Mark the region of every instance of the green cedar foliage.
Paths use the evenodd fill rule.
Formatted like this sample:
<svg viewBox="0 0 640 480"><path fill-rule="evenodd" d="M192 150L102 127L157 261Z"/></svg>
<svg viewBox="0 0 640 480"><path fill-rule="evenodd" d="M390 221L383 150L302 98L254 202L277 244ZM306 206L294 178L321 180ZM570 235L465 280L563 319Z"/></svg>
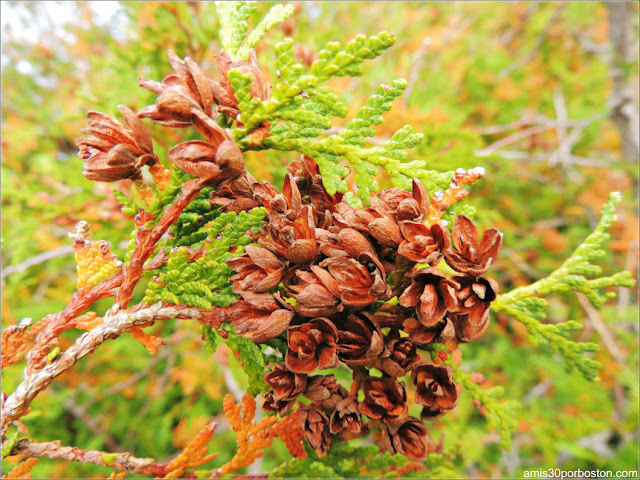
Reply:
<svg viewBox="0 0 640 480"><path fill-rule="evenodd" d="M308 456L303 459L293 459L271 471L269 478L423 478L426 472L430 478L454 478L453 465L445 455L439 454L430 454L424 462L424 467L417 470L411 470L399 475L397 470L411 462L403 455L393 455L389 452L381 453L376 445L358 446L352 446L345 442L334 442L325 456L321 458L310 448L305 444Z"/></svg>
<svg viewBox="0 0 640 480"><path fill-rule="evenodd" d="M219 34L222 48L233 57L246 60L254 46L263 38L270 29L283 22L294 13L294 5L276 5L268 11L265 16L248 35L248 21L257 8L257 2L216 2L216 7L220 28Z"/></svg>
<svg viewBox="0 0 640 480"><path fill-rule="evenodd" d="M269 100L261 100L250 95L251 76L232 69L228 75L239 105L241 125L233 129L233 137L243 149L269 149L299 152L314 158L319 165L326 188L330 194L347 192L346 178L351 171L341 162L344 157L355 172L359 199L367 205L371 194L380 188L374 178L382 167L391 177L395 186L410 188L412 178L418 177L429 187L437 186L446 187L452 172L441 173L427 170L425 161L409 161L406 149L415 147L423 141L423 136L408 125L399 130L382 145L366 148L366 139L375 135L375 126L382 124L382 114L390 109L392 100L402 95L407 85L406 80L395 80L389 85L381 85L342 132L318 138L332 126L331 117L345 117L348 112L346 107L324 83L333 78L344 76L356 77L363 74L363 61L375 58L395 43L395 37L386 31L373 36L358 35L343 48L340 42L330 42L324 47L308 70L294 60L292 39L285 39L274 48L277 82L271 87ZM285 20L293 11L292 6L272 8L262 22L248 35L247 20L256 8L252 2L219 2L218 15L221 26L220 35L222 46L232 57L247 58L251 48L266 33L266 28ZM266 122L271 123L270 134L260 145L252 145L250 133Z"/></svg>
<svg viewBox="0 0 640 480"><path fill-rule="evenodd" d="M559 353L563 356L568 371L578 370L588 380L596 380L600 363L584 355L599 349L595 343L581 343L573 341L569 337L572 332L581 329L581 324L572 320L557 324L547 324L540 322L546 317L545 309L548 305L547 301L539 296L557 292L573 291L583 293L596 308L600 308L607 300L616 296L614 292L600 293L601 289L613 286L632 287L635 283L629 272L623 271L610 276L598 277L602 272L602 268L592 262L602 260L606 253L603 247L610 237L606 231L616 219L615 208L622 198L621 194L616 192L611 194L609 200L602 209L600 220L596 228L561 266L547 277L528 286L520 287L498 297L491 307L496 311L507 313L526 326L532 343L536 345L542 341L547 341L552 352ZM585 275L597 277L589 280Z"/></svg>
<svg viewBox="0 0 640 480"><path fill-rule="evenodd" d="M247 233L256 231L262 225L266 212L264 208L256 208L249 212L236 212L218 213L206 232L209 240L206 244L206 254L192 262L188 262L188 251L178 246L172 248L166 266L162 268L160 274L149 282L144 301L151 303L159 301L211 309L214 305L220 307L226 306L236 298L232 291L229 279L234 273L226 264L226 260L244 253L242 247L252 242ZM188 222L182 221L174 228L185 229ZM188 214L196 212L186 211L187 219L203 222ZM195 233L189 232L189 238L197 238ZM197 209L198 200L203 198L198 197L195 201Z"/></svg>
<svg viewBox="0 0 640 480"><path fill-rule="evenodd" d="M461 370L453 363L448 364L452 366L456 383L463 386L463 390L475 400L479 401L482 407L486 409L486 415L490 427L499 432L502 441L502 445L506 450L510 449L513 436L518 431L518 422L515 415L519 407L518 401L508 400L501 403L496 401L503 396L504 390L502 386L497 386L487 389L483 388L471 380L471 376Z"/></svg>
<svg viewBox="0 0 640 480"><path fill-rule="evenodd" d="M205 345L210 352L215 352L220 340L233 351L239 354L243 370L247 376L247 393L254 397L265 392L269 389L264 380L264 376L270 370L266 368L272 356L263 354L260 346L256 344L250 339L238 336L235 332L235 328L225 325L220 329L225 332L222 336L214 329L204 326L203 331L205 341Z"/></svg>

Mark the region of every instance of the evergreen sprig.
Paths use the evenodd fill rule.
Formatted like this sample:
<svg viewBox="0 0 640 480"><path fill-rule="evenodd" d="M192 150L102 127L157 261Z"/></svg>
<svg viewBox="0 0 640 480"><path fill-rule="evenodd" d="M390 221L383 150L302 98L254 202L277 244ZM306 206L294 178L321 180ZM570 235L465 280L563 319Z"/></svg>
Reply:
<svg viewBox="0 0 640 480"><path fill-rule="evenodd" d="M133 200L128 197L123 193L116 189L112 189L112 193L118 202L122 205L121 210L125 215L135 215L140 207L137 206Z"/></svg>
<svg viewBox="0 0 640 480"><path fill-rule="evenodd" d="M331 78L341 76L357 76L362 74L362 62L376 57L395 42L395 37L384 31L375 36L358 35L343 50L338 42L331 42L320 52L319 57L311 66L308 72L293 60L293 41L287 38L276 46L276 72L280 79L271 89L270 98L263 101L250 95L252 77L237 70L230 70L228 76L238 102L241 125L233 130L234 138L243 149L270 149L299 152L314 158L318 164L326 187L330 194L347 192L346 176L351 172L340 160L346 159L355 172L359 198L366 204L372 192L378 191L379 187L374 178L378 173L378 168L384 169L391 177L396 186L409 189L413 177L419 178L428 186L447 187L452 172L441 173L427 170L424 161L408 162L406 149L416 147L424 138L409 125L401 129L382 145L365 148L366 139L375 135L375 127L383 122L382 114L390 110L392 101L403 93L407 85L405 80L395 80L389 85L382 85L367 101L342 132L319 139L322 131L332 127L331 117L345 117L348 108L323 83ZM257 127L271 124L270 135L256 146L251 134Z"/></svg>
<svg viewBox="0 0 640 480"><path fill-rule="evenodd" d="M613 275L588 279L584 275L597 276L602 273L601 267L592 263L603 259L606 253L603 247L610 237L606 231L616 219L615 207L622 199L621 193L613 192L603 207L597 227L562 265L547 277L527 286L517 288L498 297L492 305L493 310L509 314L526 326L532 344L537 345L541 341L547 341L552 352L562 354L567 371L571 372L577 369L588 380L596 380L600 363L584 355L599 349L598 344L575 342L569 338L572 333L582 328L581 324L573 320L557 324L546 324L541 322L546 316L547 301L539 296L557 292L573 291L583 293L597 309L608 300L616 296L614 292L601 293L601 289L613 286L632 287L635 283L628 271L619 272Z"/></svg>
<svg viewBox="0 0 640 480"><path fill-rule="evenodd" d="M172 237L167 242L167 246L171 247L185 245L192 246L201 242L210 234L202 229L211 221L218 217L221 213L216 209L211 209L209 198L212 188L205 188L200 193L185 209L171 229Z"/></svg>
<svg viewBox="0 0 640 480"><path fill-rule="evenodd" d="M220 341L224 342L231 350L239 354L241 364L243 370L247 376L247 393L253 397L265 392L270 389L264 381L264 375L268 372L267 365L270 362L268 356L264 355L260 347L250 339L238 336L235 332L235 328L225 325L220 329L226 332L224 336L219 334L215 329L204 326L203 330L206 349L214 353Z"/></svg>
<svg viewBox="0 0 640 480"><path fill-rule="evenodd" d="M294 12L294 5L275 5L248 35L248 20L255 12L257 8L257 2L216 2L218 20L220 25L219 34L223 50L227 51L231 57L247 60L251 50L265 35L269 30L289 18Z"/></svg>
<svg viewBox="0 0 640 480"><path fill-rule="evenodd" d="M502 441L502 445L506 450L510 449L512 439L518 428L518 422L515 415L520 406L518 402L511 400L499 402L504 393L504 389L500 386L496 386L488 389L483 388L478 384L473 382L470 375L459 369L459 367L452 362L447 362L453 369L453 374L455 381L463 386L463 390L475 400L479 401L486 411L486 417L490 427L499 432Z"/></svg>
<svg viewBox="0 0 640 480"><path fill-rule="evenodd" d="M294 12L295 10L292 4L285 5L277 4L269 10L269 11L266 15L246 37L243 43L238 51L238 55L241 59L246 60L250 54L250 50L261 40L270 29L283 22L289 18Z"/></svg>
<svg viewBox="0 0 640 480"><path fill-rule="evenodd" d="M158 277L149 282L144 301L150 303L161 301L176 304L180 303L210 310L214 305L220 307L226 306L236 298L232 291L229 279L234 273L226 264L226 259L243 254L243 247L251 242L251 237L246 232L253 232L261 226L266 213L265 208L256 208L248 212L243 211L237 214L233 212L221 213L212 222L207 233L208 239L205 255L192 262L187 261L189 254L185 248L174 247L169 255L167 263Z"/></svg>
<svg viewBox="0 0 640 480"><path fill-rule="evenodd" d="M376 445L358 446L353 446L346 442L334 442L326 455L320 458L314 450L305 445L308 455L303 459L294 459L275 468L270 474L270 478L411 478L414 471L416 478L422 478L425 472L422 468L416 471L412 470L404 474L399 475L397 470L408 464L410 460L402 455L393 455L389 452L381 453ZM453 463L443 454L429 454L424 462L424 466L429 469L429 478L454 478Z"/></svg>
<svg viewBox="0 0 640 480"><path fill-rule="evenodd" d="M406 125L381 145L365 149L366 139L375 135L375 126L382 124L382 114L390 109L392 100L403 94L408 83L404 80L394 80L390 86L381 85L342 132L319 139L323 131L332 128L332 117L345 117L349 110L324 83L334 77L363 75L363 61L375 58L395 43L395 37L385 31L373 36L358 35L343 48L340 42L330 42L321 51L308 70L294 60L294 41L287 38L275 47L277 83L271 87L269 99L262 100L251 95L252 76L234 69L228 72L228 77L235 94L240 112L239 122L232 132L235 140L242 149L269 149L300 152L315 159L323 176L323 181L329 193L346 193L348 189L345 179L351 172L342 162L343 158L352 166L355 176L359 199L367 204L372 193L380 190L375 178L380 167L391 176L394 186L410 190L412 178L418 178L429 188L447 188L452 172L427 171L425 161L408 161L407 149L417 146L424 138L411 127ZM233 56L247 59L251 49L269 28L287 18L293 11L292 7L274 7L247 37L247 20L255 10L254 2L218 2L218 14L221 26L220 36L223 48ZM251 134L259 127L269 129L269 136Z"/></svg>
<svg viewBox="0 0 640 480"><path fill-rule="evenodd" d="M257 2L226 2L221 1L216 2L218 21L220 26L219 33L222 48L226 51L233 57L237 57L237 52L248 32L248 25L247 21L256 10L257 6Z"/></svg>
<svg viewBox="0 0 640 480"><path fill-rule="evenodd" d="M176 200L182 190L182 185L192 177L188 174L178 169L173 169L170 179L169 185L163 190L156 190L156 194L155 198L148 209L149 213L153 216L153 220L144 227L151 228L160 220L165 209ZM121 211L126 214L135 214L139 212L141 208L132 200L117 190L113 190L113 194L123 206ZM135 241L137 233L137 229L131 232L130 239L126 249L124 258L125 262L129 261L136 245ZM155 250L154 255L159 251L160 245Z"/></svg>

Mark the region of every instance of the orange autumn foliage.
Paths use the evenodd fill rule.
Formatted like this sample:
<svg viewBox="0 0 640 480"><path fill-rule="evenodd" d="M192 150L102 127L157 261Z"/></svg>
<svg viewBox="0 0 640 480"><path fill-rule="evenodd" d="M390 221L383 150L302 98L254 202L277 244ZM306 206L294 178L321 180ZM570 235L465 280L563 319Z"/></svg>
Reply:
<svg viewBox="0 0 640 480"><path fill-rule="evenodd" d="M8 474L1 477L3 479L31 479L32 477L30 472L33 468L38 462L38 458L29 458L19 464L11 470Z"/></svg>
<svg viewBox="0 0 640 480"><path fill-rule="evenodd" d="M207 445L211 439L215 431L216 424L212 422L199 432L199 433L187 446L180 455L171 461L166 467L167 473L164 478L177 478L183 475L187 468L201 465L210 461L217 457L218 453L208 454Z"/></svg>
<svg viewBox="0 0 640 480"><path fill-rule="evenodd" d="M295 411L272 426L271 432L272 436L278 436L283 442L293 457L300 459L307 457L307 453L304 448L303 442L304 432L300 426L299 412Z"/></svg>
<svg viewBox="0 0 640 480"><path fill-rule="evenodd" d="M264 449L270 446L273 440L272 427L277 421L277 417L265 417L255 424L253 421L255 417L256 405L254 398L248 395L243 395L241 404L235 404L232 395L226 394L223 403L224 412L236 434L237 451L232 459L218 470L218 476L225 475L252 464L255 460L263 455Z"/></svg>
<svg viewBox="0 0 640 480"><path fill-rule="evenodd" d="M82 330L90 330L98 326L102 322L102 317L97 317L96 312L90 311L80 316L75 319L76 324L76 328Z"/></svg>
<svg viewBox="0 0 640 480"><path fill-rule="evenodd" d="M163 338L154 336L145 331L140 327L133 327L129 332L135 340L136 340L140 343L148 350L151 355L156 355L160 346L163 345Z"/></svg>
<svg viewBox="0 0 640 480"><path fill-rule="evenodd" d="M127 471L119 472L114 471L106 478L113 479L119 479L126 478L126 476L128 472Z"/></svg>
<svg viewBox="0 0 640 480"><path fill-rule="evenodd" d="M11 326L2 331L1 344L0 348L2 352L1 357L1 367L4 368L13 364L21 360L31 347L31 341L49 324L45 321L41 321L33 325L30 330L28 329L32 324L27 322Z"/></svg>

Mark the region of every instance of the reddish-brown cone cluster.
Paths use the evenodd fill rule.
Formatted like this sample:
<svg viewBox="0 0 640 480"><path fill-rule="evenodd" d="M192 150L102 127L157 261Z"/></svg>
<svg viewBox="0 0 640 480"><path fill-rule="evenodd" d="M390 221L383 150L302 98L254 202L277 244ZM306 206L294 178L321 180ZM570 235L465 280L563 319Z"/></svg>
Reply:
<svg viewBox="0 0 640 480"><path fill-rule="evenodd" d="M227 313L237 332L261 344L277 337L286 339L288 347L283 362L264 378L271 389L265 395L264 409L284 415L292 410L301 394L312 403L299 406L301 426L310 445L322 456L336 439L348 440L366 434L371 422L381 424L389 450L417 460L440 448L428 435L423 420L433 420L456 406L461 388L453 382L452 368L423 359L418 351L433 343L469 342L479 338L488 326L488 310L497 293L496 281L482 277L498 254L503 236L495 227L484 232L481 239L473 222L461 214L455 219L452 235L444 222L428 225L429 195L420 181L414 180L412 193L392 187L379 193L368 208L353 208L339 196L326 193L318 167L312 159L304 157L290 165L281 193L267 182L259 183L248 173L212 193L211 203L226 211L238 211L261 206L269 212L256 242L261 246L247 246L245 254L227 262L237 273L232 277L233 289L241 298L229 306ZM331 375L310 375L315 371L334 368L341 363L354 370L354 384L349 393ZM409 374L416 391L415 402L423 407L421 419L408 415L406 384L398 379ZM443 260L459 274L448 276L436 267ZM375 367L382 376L363 373ZM357 400L360 389L364 400Z"/></svg>
<svg viewBox="0 0 640 480"><path fill-rule="evenodd" d="M140 168L144 165L153 166L157 161L150 136L138 117L151 119L156 124L176 128L193 126L203 135L204 140L189 141L177 145L168 151L169 160L179 169L204 180L207 185L221 187L246 174L244 159L241 151L232 138L229 131L221 128L217 120L218 115L232 116L235 121L238 115L237 102L227 75L230 69L236 69L252 77L251 94L262 101L269 98L269 87L263 80L253 51L248 62L232 60L225 51L216 58L220 82L209 79L195 62L188 58L181 59L169 49L169 60L175 72L159 82L148 79L138 79L139 85L158 95L155 104L145 107L136 114L126 107L120 107L127 126L123 126L110 115L92 111L87 115L89 128L82 131L89 136L78 139L79 156L86 160L84 175L91 180L102 181L112 181L126 179L136 180L140 178ZM269 133L269 124L265 123L253 131L249 139L251 144L259 144Z"/></svg>
<svg viewBox="0 0 640 480"><path fill-rule="evenodd" d="M383 433L388 449L418 461L441 448L429 436L423 421L439 417L456 406L461 388L454 381L451 367L434 363L417 352L436 342L449 345L477 340L488 327L490 303L497 297L497 282L484 276L501 249L502 235L495 227L485 231L480 239L476 226L464 214L456 217L451 235L441 217L451 204L467 195L463 187L485 174L483 169L457 170L449 189L431 198L422 183L414 178L412 193L396 188L386 189L372 199L370 208L353 208L338 194L328 195L315 160L304 156L290 164L281 193L268 182L257 182L245 169L243 154L219 116L231 117L242 128L242 120L228 74L233 69L251 78L250 93L257 100L268 100L270 88L263 79L253 51L248 61L234 60L225 51L217 57L218 81L207 78L198 65L187 57L183 61L170 50L169 58L175 72L159 82L139 78L139 85L157 94L156 103L136 113L121 105L126 127L109 115L92 111L87 115L89 127L77 142L87 178L99 181L140 180L141 167L148 164L166 186L167 178L154 152L151 137L138 117L174 128L193 126L205 139L180 143L168 151L169 160L179 169L198 178L199 184L216 187L210 198L211 206L233 213L263 206L268 213L255 245L246 246L244 254L227 262L233 271L233 291L241 297L222 312L210 315L231 321L238 333L260 344L279 337L288 344L282 363L264 377L271 390L264 395L264 409L284 415L297 405L299 424L309 444L322 456L336 439L349 440L363 435L371 429ZM317 371L335 368L341 363L353 370L353 383L349 392L332 375L312 374ZM415 390L415 402L422 406L421 420L408 414L406 383L398 379L409 375ZM248 145L259 145L269 134L270 125L265 121L250 133ZM436 267L443 259L458 275L448 276ZM312 403L303 405L296 403L301 394ZM138 226L151 219L139 213Z"/></svg>

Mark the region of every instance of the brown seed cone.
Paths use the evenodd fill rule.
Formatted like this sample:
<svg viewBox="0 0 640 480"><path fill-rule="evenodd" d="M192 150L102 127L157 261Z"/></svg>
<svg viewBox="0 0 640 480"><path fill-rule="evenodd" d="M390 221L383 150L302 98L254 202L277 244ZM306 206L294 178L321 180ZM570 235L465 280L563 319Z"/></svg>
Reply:
<svg viewBox="0 0 640 480"><path fill-rule="evenodd" d="M496 281L490 278L484 277L477 278L466 275L453 276L453 280L459 284L460 288L456 293L458 301L458 305L454 312L449 315L456 329L456 335L460 341L465 343L475 340L481 336L488 326L489 320L489 310L491 302L497 297L498 285Z"/></svg>
<svg viewBox="0 0 640 480"><path fill-rule="evenodd" d="M227 260L227 265L238 273L229 279L233 281L233 290L236 294L247 290L255 292L265 292L277 286L281 280L285 270L285 265L272 253L268 250L264 248L249 245L244 248L246 253L239 257Z"/></svg>
<svg viewBox="0 0 640 480"><path fill-rule="evenodd" d="M290 371L283 365L276 365L272 372L265 375L264 379L266 384L273 389L273 396L275 399L288 400L292 400L298 397L307 387L307 375L299 374Z"/></svg>
<svg viewBox="0 0 640 480"><path fill-rule="evenodd" d="M338 359L336 349L336 344L338 340L338 333L334 324L327 318L319 317L307 323L287 327L287 341L289 348L285 356L285 365L291 371L297 373L309 373L317 369L335 368L338 364Z"/></svg>
<svg viewBox="0 0 640 480"><path fill-rule="evenodd" d="M285 216L273 211L269 213L268 222L260 231L264 234L258 239L259 243L269 249L274 253L298 265L306 264L312 261L316 256L318 251L315 233L315 220L310 206L303 206L293 221L288 220Z"/></svg>
<svg viewBox="0 0 640 480"><path fill-rule="evenodd" d="M302 197L297 185L291 174L287 173L285 176L282 192L286 202L287 209L284 215L290 220L294 220L302 208Z"/></svg>
<svg viewBox="0 0 640 480"><path fill-rule="evenodd" d="M396 222L390 216L382 216L371 221L368 226L369 232L377 241L381 246L396 249L403 241L402 233Z"/></svg>
<svg viewBox="0 0 640 480"><path fill-rule="evenodd" d="M449 279L439 270L435 268L425 268L419 270L414 276L411 284L402 294L399 298L399 305L406 308L415 307L418 319L425 327L432 327L440 323L448 311L455 311L457 304L456 290L461 286L456 282Z"/></svg>
<svg viewBox="0 0 640 480"><path fill-rule="evenodd" d="M138 116L151 119L158 124L171 127L186 127L193 123L192 116L194 110L199 110L207 117L211 117L213 113L214 95L208 80L198 65L188 58L181 60L173 51L169 50L169 60L176 73L164 78L161 83L146 79L138 79L139 85L159 95L155 104L147 107L138 112Z"/></svg>
<svg viewBox="0 0 640 480"><path fill-rule="evenodd" d="M338 257L326 259L319 264L320 268L311 268L326 288L335 295L339 297L344 305L353 308L362 308L378 300L387 299L392 292L386 282L386 274L384 268L377 257L365 252L360 255L357 260L349 257Z"/></svg>
<svg viewBox="0 0 640 480"><path fill-rule="evenodd" d="M385 338L385 348L383 353L376 363L376 368L393 377L401 377L405 375L421 362L421 358L417 351L416 344L407 337L400 337L396 330Z"/></svg>
<svg viewBox="0 0 640 480"><path fill-rule="evenodd" d="M361 435L365 433L365 429L362 420L361 414L359 413L357 400L351 396L349 396L337 404L330 418L329 428L332 434L342 434L343 439L348 440L360 437Z"/></svg>
<svg viewBox="0 0 640 480"><path fill-rule="evenodd" d="M326 259L318 265L311 265L310 272L296 269L295 282L288 286L289 293L297 302L295 308L296 312L304 316L332 315L348 307L357 309L362 308L380 299L388 299L391 293L389 286L385 284L386 274L384 268L377 257L366 252L360 254L357 260L346 255ZM326 247L326 231L317 229L321 244ZM333 253L338 254L345 251L331 247Z"/></svg>
<svg viewBox="0 0 640 480"><path fill-rule="evenodd" d="M430 202L428 192L422 183L417 179L413 179L413 187L411 195L403 189L394 188L386 189L378 194L378 203L393 217L396 222L411 221L421 223L427 214Z"/></svg>
<svg viewBox="0 0 640 480"><path fill-rule="evenodd" d="M412 381L416 386L416 402L425 406L421 415L423 419L435 419L452 409L457 405L461 391L461 387L453 382L453 372L451 367L432 364L423 364L414 369L412 375Z"/></svg>
<svg viewBox="0 0 640 480"><path fill-rule="evenodd" d="M250 338L256 343L263 343L278 336L284 332L293 318L295 313L286 308L286 302L279 303L276 296L266 293L255 293L247 291L242 293L243 300L234 301L227 309L228 314L233 326L237 327L236 334Z"/></svg>
<svg viewBox="0 0 640 480"><path fill-rule="evenodd" d="M140 169L144 164L154 165L157 161L157 157L154 152L151 138L147 130L134 112L120 104L119 109L124 117L126 127L119 123L113 116L93 111L87 113L88 128L81 130L88 136L77 138L76 143L79 148L78 156L85 160L83 175L90 180L109 182L125 179L136 180L140 175Z"/></svg>
<svg viewBox="0 0 640 480"><path fill-rule="evenodd" d="M209 200L212 207L218 206L221 212L235 212L248 211L259 206L254 199L254 185L258 183L250 173L246 172L242 176L227 184L218 188L211 193Z"/></svg>
<svg viewBox="0 0 640 480"><path fill-rule="evenodd" d="M194 176L207 179L207 185L216 186L222 182L227 183L245 174L245 164L243 154L233 140L227 139L216 145L202 141L190 141L179 144L169 150L167 154L171 162L175 164L179 169Z"/></svg>
<svg viewBox="0 0 640 480"><path fill-rule="evenodd" d="M345 319L335 320L338 328L338 337L339 339L337 348L339 359L351 367L355 366L372 365L383 350L384 346L383 336L379 327L373 320L371 315L360 311L358 314L351 314Z"/></svg>
<svg viewBox="0 0 640 480"><path fill-rule="evenodd" d="M398 382L395 378L381 377L373 377L369 376L362 380L362 387L364 394L364 399L359 407L360 412L370 418L375 420L379 419L390 420L405 415L408 409L406 402L406 393L404 383Z"/></svg>
<svg viewBox="0 0 640 480"><path fill-rule="evenodd" d="M435 266L442 260L444 253L450 246L450 238L449 231L439 223L429 227L421 223L409 221L405 221L400 224L400 228L404 239L398 249L398 254L414 262Z"/></svg>
<svg viewBox="0 0 640 480"><path fill-rule="evenodd" d="M337 235L337 240L340 247L347 255L353 258L358 259L363 253L367 253L371 257L376 257L375 249L371 243L363 234L352 228L342 228Z"/></svg>
<svg viewBox="0 0 640 480"><path fill-rule="evenodd" d="M459 343L469 343L478 340L486 331L490 323L489 310L487 310L482 318L482 323L478 325L471 322L469 314L450 314L450 319L455 329L455 335Z"/></svg>
<svg viewBox="0 0 640 480"><path fill-rule="evenodd" d="M319 457L323 457L327 452L332 442L332 438L329 429L329 421L326 415L313 405L303 405L299 409L300 425L304 433L304 437L316 452Z"/></svg>
<svg viewBox="0 0 640 480"><path fill-rule="evenodd" d="M445 259L448 265L458 272L467 274L478 277L484 274L488 270L492 263L497 257L502 244L503 235L497 228L492 228L485 230L479 243L478 240L479 235L477 228L470 219L463 215L458 215L454 222L452 233L454 249L450 247L445 251Z"/></svg>
<svg viewBox="0 0 640 480"><path fill-rule="evenodd" d="M280 213L286 212L287 208L286 200L283 194L280 193L272 184L267 181L253 184L253 200L260 206L266 208L269 212L274 211Z"/></svg>
<svg viewBox="0 0 640 480"><path fill-rule="evenodd" d="M316 404L323 411L329 414L334 411L338 403L339 403L347 397L348 393L344 387L337 383L333 374L329 375L318 375L308 378L307 387L303 395Z"/></svg>
<svg viewBox="0 0 640 480"><path fill-rule="evenodd" d="M303 155L300 159L294 160L287 165L287 170L291 173L303 197L308 196L310 201L318 215L322 216L324 212L333 212L336 204L342 200L343 196L340 192L329 196L323 183L319 168L314 159Z"/></svg>
<svg viewBox="0 0 640 480"><path fill-rule="evenodd" d="M345 200L343 202L336 204L334 213L333 214L334 223L341 228L353 228L362 232L369 232L369 224L378 217L366 210L352 208Z"/></svg>
<svg viewBox="0 0 640 480"><path fill-rule="evenodd" d="M264 401L262 406L263 410L270 412L276 412L282 416L286 415L292 408L296 400L295 399L282 399L276 398L274 391L271 390L264 393Z"/></svg>
<svg viewBox="0 0 640 480"><path fill-rule="evenodd" d="M411 339L413 341L419 344L444 343L452 339L456 336L456 331L452 322L448 317L444 317L440 322L431 327L426 327L415 318L409 318L404 320L404 329ZM453 314L448 315L453 316Z"/></svg>
<svg viewBox="0 0 640 480"><path fill-rule="evenodd" d="M387 445L391 453L395 454L399 453L413 460L420 461L424 460L429 453L436 453L439 449L438 444L429 436L427 428L421 420L415 417L405 416L386 423L385 426Z"/></svg>
<svg viewBox="0 0 640 480"><path fill-rule="evenodd" d="M308 317L330 316L344 309L338 298L340 293L338 289L335 285L335 280L325 271L316 265L311 265L312 272L308 272L303 270L296 270L295 273L297 284L288 286L288 293L296 302L295 309L298 314ZM328 289L325 285L329 285Z"/></svg>

